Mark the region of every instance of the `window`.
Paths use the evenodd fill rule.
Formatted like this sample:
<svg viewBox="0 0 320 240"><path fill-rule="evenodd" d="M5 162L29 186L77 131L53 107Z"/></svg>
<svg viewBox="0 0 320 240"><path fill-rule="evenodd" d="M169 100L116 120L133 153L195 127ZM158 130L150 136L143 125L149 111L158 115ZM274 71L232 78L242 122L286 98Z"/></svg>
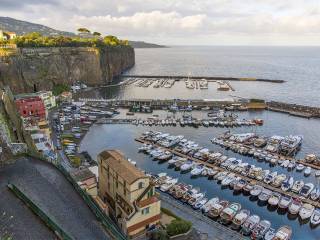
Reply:
<svg viewBox="0 0 320 240"><path fill-rule="evenodd" d="M143 182L139 182L138 185L139 190L140 189L144 187L144 183Z"/></svg>
<svg viewBox="0 0 320 240"><path fill-rule="evenodd" d="M145 215L149 213L149 207L142 209L142 215Z"/></svg>
<svg viewBox="0 0 320 240"><path fill-rule="evenodd" d="M148 197L152 197L154 194L153 188L152 187L148 193Z"/></svg>

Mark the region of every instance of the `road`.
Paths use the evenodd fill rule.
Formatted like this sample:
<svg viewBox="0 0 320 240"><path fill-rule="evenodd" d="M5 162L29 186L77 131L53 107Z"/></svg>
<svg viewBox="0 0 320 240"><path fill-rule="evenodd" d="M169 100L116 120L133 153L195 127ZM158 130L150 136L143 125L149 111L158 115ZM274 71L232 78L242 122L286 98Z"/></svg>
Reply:
<svg viewBox="0 0 320 240"><path fill-rule="evenodd" d="M241 240L246 238L234 231L206 217L199 211L194 211L191 207L180 202L168 195L164 193L160 193L161 206L170 210L178 216L188 221L192 222L194 228L203 233L208 233L208 239L213 240Z"/></svg>

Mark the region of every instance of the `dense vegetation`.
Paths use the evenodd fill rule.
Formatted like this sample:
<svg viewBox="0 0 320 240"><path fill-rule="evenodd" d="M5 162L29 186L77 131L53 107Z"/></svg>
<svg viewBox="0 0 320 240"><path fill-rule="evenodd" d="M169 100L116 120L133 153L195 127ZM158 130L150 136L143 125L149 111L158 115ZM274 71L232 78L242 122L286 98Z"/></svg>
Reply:
<svg viewBox="0 0 320 240"><path fill-rule="evenodd" d="M81 29L80 33L89 34L89 37L83 37L79 36L75 37L57 36L44 36L39 33L35 32L20 36L16 37L15 39L7 40L0 40L0 44L15 44L19 47L93 47L116 46L124 46L129 45L128 40L121 40L114 36L110 35L101 38L101 34L95 31L91 36L90 32L85 31Z"/></svg>
<svg viewBox="0 0 320 240"><path fill-rule="evenodd" d="M52 91L53 95L57 96L66 91L70 91L70 86L69 86L66 84L56 84L55 86L54 84Z"/></svg>
<svg viewBox="0 0 320 240"><path fill-rule="evenodd" d="M192 223L191 222L180 219L176 219L166 226L167 235L168 234L170 236L174 236L180 234L186 233L187 232L191 229L192 225Z"/></svg>

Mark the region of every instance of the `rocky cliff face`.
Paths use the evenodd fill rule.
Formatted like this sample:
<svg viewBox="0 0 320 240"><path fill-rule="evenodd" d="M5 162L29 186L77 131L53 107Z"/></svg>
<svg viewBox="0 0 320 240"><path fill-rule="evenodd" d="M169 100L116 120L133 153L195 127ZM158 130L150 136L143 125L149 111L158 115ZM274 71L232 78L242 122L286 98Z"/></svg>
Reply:
<svg viewBox="0 0 320 240"><path fill-rule="evenodd" d="M71 84L77 81L80 81L92 86L97 85L101 85L110 83L114 77L119 75L124 71L133 66L135 62L134 49L125 45L120 47L107 47L102 49L75 47L65 48L29 48L17 49L16 53L9 56L0 56L0 85L8 85L14 93L29 92L43 90L51 90L54 84Z"/></svg>

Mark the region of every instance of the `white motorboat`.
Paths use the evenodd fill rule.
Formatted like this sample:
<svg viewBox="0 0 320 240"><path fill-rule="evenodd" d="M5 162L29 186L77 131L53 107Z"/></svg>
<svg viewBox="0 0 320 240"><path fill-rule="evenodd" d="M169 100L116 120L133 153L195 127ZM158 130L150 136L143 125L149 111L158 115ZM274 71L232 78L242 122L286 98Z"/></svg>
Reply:
<svg viewBox="0 0 320 240"><path fill-rule="evenodd" d="M298 171L301 171L306 167L302 164L298 164L296 167L297 172Z"/></svg>
<svg viewBox="0 0 320 240"><path fill-rule="evenodd" d="M305 176L310 176L312 168L311 170L311 166L310 168L309 166L305 168L304 173Z"/></svg>
<svg viewBox="0 0 320 240"><path fill-rule="evenodd" d="M317 210L314 210L313 214L312 214L310 222L311 222L311 225L315 226L319 225L320 221L320 211L319 209L315 209Z"/></svg>
<svg viewBox="0 0 320 240"><path fill-rule="evenodd" d="M304 185L304 181L302 180L297 180L294 184L292 188L292 192L297 193L299 193L302 188Z"/></svg>
<svg viewBox="0 0 320 240"><path fill-rule="evenodd" d="M271 226L271 222L267 220L261 220L252 231L251 235L251 239L262 240L264 237L266 233L267 233Z"/></svg>
<svg viewBox="0 0 320 240"><path fill-rule="evenodd" d="M273 192L271 196L268 200L268 203L272 206L277 206L280 201L281 197L281 194L277 193L278 192Z"/></svg>
<svg viewBox="0 0 320 240"><path fill-rule="evenodd" d="M188 201L188 204L192 206L197 202L203 199L205 195L204 193L199 192L194 194L193 194Z"/></svg>
<svg viewBox="0 0 320 240"><path fill-rule="evenodd" d="M284 195L282 195L278 205L280 209L287 209L291 203L292 202L292 198L288 196Z"/></svg>
<svg viewBox="0 0 320 240"><path fill-rule="evenodd" d="M251 232L260 221L260 217L257 215L252 215L248 217L246 221L242 224L242 227L241 232L245 235L250 235Z"/></svg>
<svg viewBox="0 0 320 240"><path fill-rule="evenodd" d="M203 198L195 202L195 204L193 206L194 209L199 209L205 204L209 201L208 200L207 198Z"/></svg>
<svg viewBox="0 0 320 240"><path fill-rule="evenodd" d="M267 184L268 184L272 183L277 175L277 172L273 172L269 174L264 178L264 182Z"/></svg>
<svg viewBox="0 0 320 240"><path fill-rule="evenodd" d="M298 214L302 206L302 202L301 200L297 198L293 198L291 204L289 206L289 213L293 215Z"/></svg>
<svg viewBox="0 0 320 240"><path fill-rule="evenodd" d="M208 216L211 218L215 218L219 216L223 209L227 207L229 203L229 202L225 200L221 200L220 202L219 200L219 203L214 204L210 210L209 209Z"/></svg>
<svg viewBox="0 0 320 240"><path fill-rule="evenodd" d="M310 183L306 183L301 189L300 191L300 195L301 195L306 198L310 195L311 192L314 188L314 184Z"/></svg>
<svg viewBox="0 0 320 240"><path fill-rule="evenodd" d="M183 164L180 168L180 170L184 172L184 171L188 171L191 170L192 166L193 168L194 162L190 160L189 160Z"/></svg>
<svg viewBox="0 0 320 240"><path fill-rule="evenodd" d="M320 177L320 170L316 170L318 171L315 171L315 177Z"/></svg>
<svg viewBox="0 0 320 240"><path fill-rule="evenodd" d="M275 237L274 235L273 240L290 240L292 235L292 228L289 226L283 226L279 228L275 234Z"/></svg>
<svg viewBox="0 0 320 240"><path fill-rule="evenodd" d="M256 197L262 192L264 188L263 187L259 185L255 185L254 187L253 185L253 188L250 192L250 193L252 196Z"/></svg>
<svg viewBox="0 0 320 240"><path fill-rule="evenodd" d="M167 181L162 185L161 184L160 189L163 193L164 192L168 191L173 185L175 185L178 181L177 177L176 179L171 179Z"/></svg>
<svg viewBox="0 0 320 240"><path fill-rule="evenodd" d="M284 160L280 166L286 168L287 168L290 162L291 161L287 159L285 160Z"/></svg>
<svg viewBox="0 0 320 240"><path fill-rule="evenodd" d="M285 174L280 174L276 176L274 180L271 184L272 186L276 187L280 187L282 183L287 177Z"/></svg>
<svg viewBox="0 0 320 240"><path fill-rule="evenodd" d="M230 173L226 178L222 180L221 185L224 186L228 186L235 178L235 174L234 173Z"/></svg>
<svg viewBox="0 0 320 240"><path fill-rule="evenodd" d="M223 210L220 214L220 217L223 224L227 224L231 222L234 217L241 208L241 205L238 203L231 203L229 206L224 209Z"/></svg>
<svg viewBox="0 0 320 240"><path fill-rule="evenodd" d="M206 213L211 209L213 205L219 202L219 198L217 197L211 199L201 207L202 212Z"/></svg>
<svg viewBox="0 0 320 240"><path fill-rule="evenodd" d="M202 164L198 164L200 165L195 165L193 169L191 170L190 174L193 176L197 176L201 174L204 169L204 165Z"/></svg>
<svg viewBox="0 0 320 240"><path fill-rule="evenodd" d="M304 203L299 211L299 215L303 221L304 220L310 218L314 211L315 207L313 205L306 203Z"/></svg>
<svg viewBox="0 0 320 240"><path fill-rule="evenodd" d="M276 233L274 228L269 228L269 229L266 233L264 237L264 240L273 240L274 237Z"/></svg>
<svg viewBox="0 0 320 240"><path fill-rule="evenodd" d="M316 187L311 191L310 196L310 198L314 201L318 200L320 196L320 189L317 187Z"/></svg>
<svg viewBox="0 0 320 240"><path fill-rule="evenodd" d="M293 177L289 176L291 177L289 177L284 181L283 181L281 185L281 189L284 191L288 191L293 187L294 181Z"/></svg>
<svg viewBox="0 0 320 240"><path fill-rule="evenodd" d="M241 225L245 222L250 215L250 211L246 209L242 209L239 213L236 214L232 221L232 223L231 228L235 230L239 229Z"/></svg>
<svg viewBox="0 0 320 240"><path fill-rule="evenodd" d="M267 200L271 197L272 191L268 189L264 189L258 197L259 201L264 202L269 201Z"/></svg>

